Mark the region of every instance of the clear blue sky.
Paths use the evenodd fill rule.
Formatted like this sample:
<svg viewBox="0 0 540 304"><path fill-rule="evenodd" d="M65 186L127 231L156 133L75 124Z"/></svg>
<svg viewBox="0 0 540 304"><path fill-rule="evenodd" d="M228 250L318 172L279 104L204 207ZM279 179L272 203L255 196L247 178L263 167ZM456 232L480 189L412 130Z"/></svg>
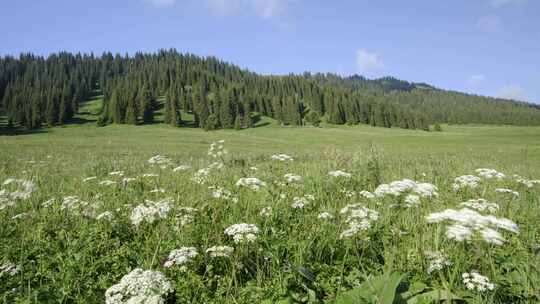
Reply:
<svg viewBox="0 0 540 304"><path fill-rule="evenodd" d="M212 55L260 73L273 74L300 73L304 71L338 73L344 75L357 73L371 78L387 75L410 81L426 82L438 87L493 96L502 96L540 103L540 0L416 0L406 1L384 0L377 1L357 0L168 0L1 0L0 5L0 55L32 52L44 55L62 50L101 53L105 51L128 53L174 47L181 51L204 55Z"/></svg>

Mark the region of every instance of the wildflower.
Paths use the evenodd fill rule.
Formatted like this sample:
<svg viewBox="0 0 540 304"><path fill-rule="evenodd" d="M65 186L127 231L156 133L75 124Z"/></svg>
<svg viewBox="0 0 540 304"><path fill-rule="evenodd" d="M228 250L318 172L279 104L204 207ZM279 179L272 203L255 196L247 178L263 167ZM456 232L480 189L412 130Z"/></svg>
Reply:
<svg viewBox="0 0 540 304"><path fill-rule="evenodd" d="M420 198L418 195L410 194L405 197L404 201L407 207L411 207L416 206L420 204Z"/></svg>
<svg viewBox="0 0 540 304"><path fill-rule="evenodd" d="M156 188L152 190L151 189L150 193L164 193L166 192L165 189L161 188Z"/></svg>
<svg viewBox="0 0 540 304"><path fill-rule="evenodd" d="M214 258L217 257L228 257L233 253L234 249L233 247L225 246L214 246L207 249L206 252L209 256Z"/></svg>
<svg viewBox="0 0 540 304"><path fill-rule="evenodd" d="M254 177L249 177L245 178L241 178L237 181L236 186L239 187L246 187L252 190L257 191L262 187L266 186L266 183Z"/></svg>
<svg viewBox="0 0 540 304"><path fill-rule="evenodd" d="M227 152L224 148L224 140L221 140L217 142L213 142L210 146L208 153L209 156L213 158L220 158L227 154Z"/></svg>
<svg viewBox="0 0 540 304"><path fill-rule="evenodd" d="M410 192L418 195L422 197L427 197L429 198L438 196L438 191L437 187L429 183L424 183L418 182L408 179L404 179L402 180L394 181L389 184L382 184L378 186L374 192L374 196L381 197L388 195L397 196Z"/></svg>
<svg viewBox="0 0 540 304"><path fill-rule="evenodd" d="M92 177L87 177L82 180L84 182L88 182L94 180L98 179L97 178L97 176L90 176Z"/></svg>
<svg viewBox="0 0 540 304"><path fill-rule="evenodd" d="M475 170L475 171L478 175L478 176L482 177L486 179L492 179L494 178L498 180L505 178L505 176L504 174L493 169L483 168L480 168Z"/></svg>
<svg viewBox="0 0 540 304"><path fill-rule="evenodd" d="M459 210L447 209L441 212L431 214L425 217L428 223L439 223L447 221L454 222L451 226L447 227L446 236L450 239L454 239L458 241L470 240L474 232L478 232L482 239L488 243L496 245L502 245L505 240L501 234L492 228L499 228L514 233L518 233L518 228L515 223L505 218L497 218L491 215L487 216L483 216L477 212L466 208Z"/></svg>
<svg viewBox="0 0 540 304"><path fill-rule="evenodd" d="M251 166L249 169L253 171L258 171L258 168L254 166Z"/></svg>
<svg viewBox="0 0 540 304"><path fill-rule="evenodd" d="M104 186L110 186L115 184L116 182L109 180L105 180L101 181L97 184Z"/></svg>
<svg viewBox="0 0 540 304"><path fill-rule="evenodd" d="M460 203L460 205L466 207L477 210L482 212L486 211L490 213L494 213L498 211L499 210L499 206L495 203L491 203L484 199L480 198L481 199L472 199L465 202Z"/></svg>
<svg viewBox="0 0 540 304"><path fill-rule="evenodd" d="M32 182L27 180L11 178L9 178L4 181L3 186L6 186L7 189L2 189L0 192L0 199L3 198L7 201L7 200L11 199L15 200L19 199L21 200L25 200L30 198L31 194L37 190L37 186Z"/></svg>
<svg viewBox="0 0 540 304"><path fill-rule="evenodd" d="M345 189L341 189L340 192L344 194L345 194L345 196L350 198L355 196L356 194L356 192L352 190Z"/></svg>
<svg viewBox="0 0 540 304"><path fill-rule="evenodd" d="M302 197L294 197L293 200L291 207L297 209L302 209L312 201L316 200L315 199L315 197L313 195L307 194Z"/></svg>
<svg viewBox="0 0 540 304"><path fill-rule="evenodd" d="M455 192L462 189L467 188L473 189L477 187L479 182L480 182L480 178L476 176L472 175L464 175L458 177L454 179L454 182L452 186Z"/></svg>
<svg viewBox="0 0 540 304"><path fill-rule="evenodd" d="M172 165L172 162L168 157L160 155L155 155L148 160L148 163L151 165L156 165L160 167L161 169L165 169L167 167Z"/></svg>
<svg viewBox="0 0 540 304"><path fill-rule="evenodd" d="M177 214L175 219L176 223L175 230L179 231L181 228L192 223L195 219L195 215L198 211L198 209L187 207L180 207Z"/></svg>
<svg viewBox="0 0 540 304"><path fill-rule="evenodd" d="M284 162L291 161L291 163L294 159L290 156L286 154L278 154L276 155L272 155L271 158L272 160L276 160Z"/></svg>
<svg viewBox="0 0 540 304"><path fill-rule="evenodd" d="M190 167L192 166L186 165L182 165L175 167L173 170L173 172L186 171L192 168Z"/></svg>
<svg viewBox="0 0 540 304"><path fill-rule="evenodd" d="M510 194L515 197L519 197L519 193L516 191L509 189L501 188L497 188L496 187L495 192L500 193Z"/></svg>
<svg viewBox="0 0 540 304"><path fill-rule="evenodd" d="M164 263L163 265L165 268L169 268L175 265L182 265L186 263L191 259L196 257L198 254L197 249L193 247L181 247L181 248L174 250L172 250L169 254L167 259Z"/></svg>
<svg viewBox="0 0 540 304"><path fill-rule="evenodd" d="M113 213L109 211L106 211L100 214L95 218L98 220L104 220L111 221L114 217Z"/></svg>
<svg viewBox="0 0 540 304"><path fill-rule="evenodd" d="M375 198L375 195L372 193L368 191L364 190L359 192L359 195L363 196L365 198L370 199Z"/></svg>
<svg viewBox="0 0 540 304"><path fill-rule="evenodd" d="M122 184L122 185L126 186L127 184L136 180L135 178L127 177L128 178L123 178L121 182Z"/></svg>
<svg viewBox="0 0 540 304"><path fill-rule="evenodd" d="M301 176L289 173L284 175L285 180L289 183L298 182L302 180Z"/></svg>
<svg viewBox="0 0 540 304"><path fill-rule="evenodd" d="M213 197L217 199L232 200L230 201L237 202L238 200L239 199L235 197L232 192L226 189L219 186L211 186L208 188L212 190L212 197Z"/></svg>
<svg viewBox="0 0 540 304"><path fill-rule="evenodd" d="M105 293L105 304L150 303L165 303L166 296L174 291L171 284L162 273L150 270L143 271L142 269L137 268L122 278L119 283L110 287Z"/></svg>
<svg viewBox="0 0 540 304"><path fill-rule="evenodd" d="M18 214L14 216L11 217L12 220L19 219L27 216L29 214L27 213L21 213L19 214Z"/></svg>
<svg viewBox="0 0 540 304"><path fill-rule="evenodd" d="M333 171L329 171L328 174L329 175L332 177L342 177L349 178L353 175L351 174L340 170L337 170Z"/></svg>
<svg viewBox="0 0 540 304"><path fill-rule="evenodd" d="M321 214L320 212L317 218L319 219L328 220L333 218L333 215L327 212L322 212Z"/></svg>
<svg viewBox="0 0 540 304"><path fill-rule="evenodd" d="M123 176L124 174L124 172L122 171L112 171L114 172L110 172L109 175L114 176Z"/></svg>
<svg viewBox="0 0 540 304"><path fill-rule="evenodd" d="M11 262L7 262L1 265L0 266L0 277L2 277L6 275L9 276L14 276L20 272L21 271L21 267Z"/></svg>
<svg viewBox="0 0 540 304"><path fill-rule="evenodd" d="M483 276L478 273L474 271L470 273L464 273L462 274L463 284L464 282L466 288L470 290L482 292L489 290L491 291L494 290L495 286L492 282L491 284L489 280L487 277Z"/></svg>
<svg viewBox="0 0 540 304"><path fill-rule="evenodd" d="M345 221L348 225L348 229L347 229L341 233L340 238L348 238L356 235L361 231L368 230L371 226L372 222L377 221L380 213L362 206L359 204L350 204L341 209L340 214L348 216Z"/></svg>
<svg viewBox="0 0 540 304"><path fill-rule="evenodd" d="M440 270L447 266L451 266L453 264L452 262L448 260L447 256L442 252L438 251L425 251L424 254L428 260L429 264L427 271L428 275L435 271Z"/></svg>
<svg viewBox="0 0 540 304"><path fill-rule="evenodd" d="M266 207L265 207L260 211L259 215L263 217L270 217L272 214L272 207L268 206Z"/></svg>
<svg viewBox="0 0 540 304"><path fill-rule="evenodd" d="M158 174L150 173L144 173L146 174L142 174L143 179L144 178L152 177L156 177L160 176Z"/></svg>
<svg viewBox="0 0 540 304"><path fill-rule="evenodd" d="M133 225L137 227L144 222L149 223L153 223L157 219L161 218L165 218L170 210L169 202L165 200L155 202L147 200L145 204L141 204L135 207L132 211L130 219Z"/></svg>
<svg viewBox="0 0 540 304"><path fill-rule="evenodd" d="M45 208L51 207L55 200L56 199L52 198L42 203L41 206Z"/></svg>
<svg viewBox="0 0 540 304"><path fill-rule="evenodd" d="M532 180L524 178L518 175L513 175L514 179L519 183L520 183L529 188L532 188L534 185L539 184L540 184L540 180Z"/></svg>
<svg viewBox="0 0 540 304"><path fill-rule="evenodd" d="M255 225L251 224L242 223L240 224L235 224L225 229L224 233L229 236L233 237L234 243L253 242L256 240L256 236L259 232L259 228Z"/></svg>

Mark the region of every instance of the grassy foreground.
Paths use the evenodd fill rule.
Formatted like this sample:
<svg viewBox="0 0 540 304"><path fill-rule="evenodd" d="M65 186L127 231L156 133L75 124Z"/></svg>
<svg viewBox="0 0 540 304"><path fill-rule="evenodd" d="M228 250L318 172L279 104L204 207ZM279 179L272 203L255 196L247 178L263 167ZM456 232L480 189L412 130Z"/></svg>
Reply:
<svg viewBox="0 0 540 304"><path fill-rule="evenodd" d="M148 126L112 126L98 128L91 124L45 129L38 133L0 136L0 183L12 178L34 182L36 187L27 198L10 198L8 194L25 188L16 182L0 184L5 191L0 202L0 267L0 293L5 303L100 303L105 301L105 292L135 268L162 272L173 290L162 297L168 301L179 303L256 303L265 302L333 303L434 303L451 298L456 302L477 303L537 303L540 299L540 185L527 186L511 175L516 174L531 180L540 178L540 128L471 126L443 126L443 133L362 127L285 128L276 126L273 121L262 121L267 126L239 131L229 130L207 132L197 129L178 129L159 124ZM479 215L510 219L518 225L519 233L494 227L505 238L501 245L489 244L476 232L469 240L457 241L447 236L448 222L428 223L425 216L448 209L462 209L460 203L480 197L498 205L498 211L478 211ZM400 194L368 198L359 194L363 190L374 192L378 185L406 178L438 186L438 196L419 197L419 203L409 207L405 199L414 192L409 189ZM341 209L355 202L379 215L367 228L350 237L342 237L342 233L350 227L351 217ZM453 189L454 178L468 174L477 175L476 168L493 168L506 174L505 178L480 179L476 188ZM257 225L256 241L238 243L223 231L238 222ZM133 224L134 210L140 205L150 208L164 199L169 204L166 212L154 214L154 220ZM162 267L172 250L193 246L198 254L173 267ZM472 289L463 281L462 273L478 272L494 284L493 290ZM241 177L256 177L267 184L257 191L235 185ZM210 143L224 139L227 155L214 159L207 155ZM210 247L223 245L235 248L231 256L214 258L204 251ZM223 168L210 167L202 185L193 180L196 172L216 161L223 164ZM448 265L428 272L433 262L429 252L441 253ZM153 166L147 161L157 154L167 156L169 161ZM272 160L271 154L286 153L294 158L293 162ZM352 174L351 178L328 176L331 170L342 170ZM496 192L497 188L515 190L519 196ZM286 173L300 176L301 180L287 182ZM291 206L303 198L305 207ZM331 215L326 219L318 217L323 211ZM7 271L6 265L17 267L17 271ZM180 164L192 167L174 171Z"/></svg>

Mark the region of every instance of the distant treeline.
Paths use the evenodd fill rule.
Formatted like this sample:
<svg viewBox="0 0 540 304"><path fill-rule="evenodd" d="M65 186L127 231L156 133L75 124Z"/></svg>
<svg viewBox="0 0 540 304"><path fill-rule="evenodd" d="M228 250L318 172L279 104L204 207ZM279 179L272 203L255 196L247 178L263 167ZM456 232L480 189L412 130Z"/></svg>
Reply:
<svg viewBox="0 0 540 304"><path fill-rule="evenodd" d="M372 80L358 76L342 77L332 74L310 74L278 76L259 75L211 57L204 58L171 50L162 50L152 54L137 53L133 56L106 53L99 57L92 54L73 54L64 52L50 55L46 58L30 54L0 58L0 97L2 101L1 115L5 115L9 127L25 127L31 129L64 124L70 122L82 103L96 94L103 94L103 105L97 124L145 124L154 122L154 112L164 106L166 123L176 126L187 125L182 120L181 111L193 115L191 125L207 129L250 127L260 115L272 117L285 125L317 124L322 120L332 124L367 124L375 126L428 130L431 123L465 123L531 125L540 125L540 107L531 104L440 90L425 84L407 82L388 77Z"/></svg>

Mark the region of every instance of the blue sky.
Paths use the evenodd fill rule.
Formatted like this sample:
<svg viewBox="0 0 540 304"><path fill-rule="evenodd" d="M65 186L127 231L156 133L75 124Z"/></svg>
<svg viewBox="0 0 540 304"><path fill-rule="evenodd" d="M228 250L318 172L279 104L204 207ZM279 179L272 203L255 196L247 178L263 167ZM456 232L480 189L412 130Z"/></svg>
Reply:
<svg viewBox="0 0 540 304"><path fill-rule="evenodd" d="M128 53L174 47L180 51L204 55L212 55L260 73L275 74L300 73L304 71L319 72L331 72L347 75L357 73L371 78L388 75L411 81L426 82L441 88L494 96L499 96L540 103L540 0L418 0L414 1L320 0L42 0L1 0L0 5L0 55L32 52L43 55L62 50L101 53L105 51Z"/></svg>

